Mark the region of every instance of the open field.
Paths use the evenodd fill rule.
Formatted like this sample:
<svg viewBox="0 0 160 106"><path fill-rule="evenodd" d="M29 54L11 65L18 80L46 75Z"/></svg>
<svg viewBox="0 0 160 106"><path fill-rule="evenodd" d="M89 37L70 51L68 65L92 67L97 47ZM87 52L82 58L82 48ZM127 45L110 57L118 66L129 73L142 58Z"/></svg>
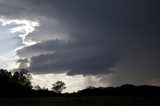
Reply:
<svg viewBox="0 0 160 106"><path fill-rule="evenodd" d="M40 98L1 98L0 101L0 106L160 106L160 97L138 97L120 96L108 96L104 97L58 97Z"/></svg>

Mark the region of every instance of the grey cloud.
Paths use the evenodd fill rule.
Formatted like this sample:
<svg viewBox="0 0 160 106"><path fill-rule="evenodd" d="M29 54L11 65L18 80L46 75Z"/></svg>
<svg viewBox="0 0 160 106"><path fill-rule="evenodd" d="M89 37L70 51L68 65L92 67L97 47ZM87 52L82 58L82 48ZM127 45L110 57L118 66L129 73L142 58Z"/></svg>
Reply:
<svg viewBox="0 0 160 106"><path fill-rule="evenodd" d="M40 55L41 53L45 54L50 53L55 53L55 51L59 51L70 50L74 48L75 49L79 48L83 50L83 48L94 49L100 50L101 48L104 51L109 51L110 48L118 49L120 47L116 47L116 40L110 38L106 35L98 34L94 34L96 33L91 34L87 33L89 34L76 34L72 35L71 39L70 40L56 39L50 40L43 42L38 43L34 45L28 46L22 49L19 49L16 54L22 57L30 57Z"/></svg>
<svg viewBox="0 0 160 106"><path fill-rule="evenodd" d="M152 52L150 48L150 51L145 49L146 50L141 50L137 52L131 53L120 61L121 62L116 63L114 69L113 67L114 74L110 74L109 76L102 76L101 79L102 77L101 81L104 83L109 83L113 85L111 86L118 86L127 83L139 85L144 85L144 84L160 86L159 79L160 81L160 76L159 72L160 66L160 61L159 63L160 56L158 55L160 52L160 51L159 51L152 49Z"/></svg>
<svg viewBox="0 0 160 106"><path fill-rule="evenodd" d="M99 37L96 35L88 35L79 37L79 35L74 35L74 39L70 40L71 41L59 40L51 40L43 43L39 43L25 48L18 51L17 50L17 54L22 54L24 55L20 55L24 57L31 56L31 60L30 67L27 69L32 70L33 73L52 73L50 72L59 73L63 73L68 72L68 75L73 75L80 74L87 75L92 74L97 75L95 74L111 73L110 68L113 67L116 62L120 59L119 54L120 56L120 52L119 50L113 47L112 42L108 41L103 38ZM46 52L42 56L42 51ZM33 54L38 54L33 57L32 58Z"/></svg>
<svg viewBox="0 0 160 106"><path fill-rule="evenodd" d="M117 63L123 63L123 59L130 56L129 61L135 60L139 61L139 57L134 55L144 56L142 55L148 55L140 61L145 64L143 70L150 66L155 66L157 70L153 70L153 73L159 74L159 67L153 63L145 63L145 61L149 61L153 60L147 57L152 57L152 55L160 51L159 47L160 45L159 41L160 39L159 33L160 24L160 20L159 5L160 1L156 0L77 0L79 1L71 0L24 0L26 1L18 0L13 0L17 3L12 2L14 1L5 0L0 3L0 14L6 17L10 18L22 18L24 17L33 20L38 20L41 26L33 33L27 36L25 40L32 40L38 42L36 45L29 46L17 51L17 55L22 58L26 58L29 60L30 66L28 69L37 74L42 73L61 73L68 72L68 75L72 75L81 74L85 75L88 74L95 74L93 75L108 73L112 72L109 70L115 68ZM118 78L119 72L125 72L122 74L130 76L133 71L134 72L133 66L128 67L130 68L125 68L113 70L117 84ZM148 78L144 75L148 75L149 71L145 70L141 71L141 66L137 66L137 68L133 77L135 77L140 72L144 73L143 77L139 77L139 80L144 80ZM155 61L159 60L158 54L155 54L157 58L154 58ZM132 80L131 76L124 80ZM149 51L153 51L154 53L150 53ZM127 63L124 64L128 65Z"/></svg>
<svg viewBox="0 0 160 106"><path fill-rule="evenodd" d="M16 62L19 63L20 63L19 68L22 69L25 67L29 66L27 65L29 61L27 60L29 59L24 58L26 59L20 59Z"/></svg>

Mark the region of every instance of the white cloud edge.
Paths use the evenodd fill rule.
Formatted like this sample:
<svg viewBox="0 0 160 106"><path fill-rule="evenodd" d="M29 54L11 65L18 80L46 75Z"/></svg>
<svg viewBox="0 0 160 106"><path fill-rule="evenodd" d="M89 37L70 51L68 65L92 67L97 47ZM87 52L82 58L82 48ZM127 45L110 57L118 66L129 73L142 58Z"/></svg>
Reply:
<svg viewBox="0 0 160 106"><path fill-rule="evenodd" d="M18 63L17 65L16 61L18 59L20 58L15 54L17 50L24 48L24 47L36 44L36 42L32 41L25 41L26 37L37 29L35 28L40 26L40 25L38 21L34 21L23 19L8 19L1 17L0 18L0 23L2 26L15 25L16 25L16 26L9 29L8 29L10 33L16 33L18 34L18 38L19 36L22 40L22 42L23 46L20 46L14 49L13 54L10 59L4 57L0 57L0 61L5 61L3 60L10 62L8 66L9 67L5 67L10 70L17 68L15 67L18 67Z"/></svg>
<svg viewBox="0 0 160 106"><path fill-rule="evenodd" d="M13 33L18 33L20 38L22 38L22 43L27 46L29 46L34 44L37 42L31 41L25 41L26 36L33 32L34 30L35 32L35 28L40 26L39 22L37 21L33 21L24 19L20 20L16 19L8 19L0 18L0 24L1 22L2 26L6 26L12 24L16 25L18 26L9 29L10 32Z"/></svg>

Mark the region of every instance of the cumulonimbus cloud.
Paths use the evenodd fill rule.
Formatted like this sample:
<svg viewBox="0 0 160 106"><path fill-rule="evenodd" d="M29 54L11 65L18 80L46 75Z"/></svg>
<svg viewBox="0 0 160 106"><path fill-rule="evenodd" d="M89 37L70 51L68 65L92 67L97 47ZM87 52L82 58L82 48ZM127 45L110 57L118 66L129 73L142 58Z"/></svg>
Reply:
<svg viewBox="0 0 160 106"><path fill-rule="evenodd" d="M101 1L93 0L82 0L78 1L72 0L67 1L63 0L25 0L27 1L15 0L16 4L13 3L13 1L5 0L1 0L0 7L0 13L2 16L20 19L24 17L29 20L39 20L40 26L35 31L30 34L26 36L26 40L30 40L36 42L36 44L25 47L16 51L16 55L21 59L17 61L21 67L24 66L32 72L37 74L44 73L68 73L68 75L74 75L78 74L87 75L89 74L94 75L107 73L107 74L111 72L111 68L115 68L116 63L122 60L127 57L136 57L135 55L140 55L147 54L149 58L153 54L159 52L159 31L158 27L159 19L156 17L159 17L158 12L159 5L157 5L159 1L141 0L137 1L133 0L128 1L124 0L99 0ZM138 69L134 69L138 73L139 66L137 65ZM155 6L148 7L151 3ZM149 53L149 51L153 51L155 53ZM152 59L147 58L147 62ZM139 59L140 58L136 58L138 62ZM24 58L25 61L20 60ZM154 65L152 62L151 64L153 67Z"/></svg>

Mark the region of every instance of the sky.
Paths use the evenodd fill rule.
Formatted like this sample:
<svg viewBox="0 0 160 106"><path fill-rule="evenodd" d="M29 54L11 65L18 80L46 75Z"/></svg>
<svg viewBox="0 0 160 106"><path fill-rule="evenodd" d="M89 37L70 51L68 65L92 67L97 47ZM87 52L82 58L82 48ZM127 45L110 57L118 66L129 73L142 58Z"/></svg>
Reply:
<svg viewBox="0 0 160 106"><path fill-rule="evenodd" d="M70 92L79 90L89 86L117 86L128 83L138 85L151 85L160 86L160 29L160 13L159 0L11 0L0 0L0 43L1 41L0 50L0 68L5 68L13 72L22 68L29 70L33 74L33 78L32 82L34 85L38 84L44 87L51 87L51 84L59 80L65 81L67 87L66 91Z"/></svg>

